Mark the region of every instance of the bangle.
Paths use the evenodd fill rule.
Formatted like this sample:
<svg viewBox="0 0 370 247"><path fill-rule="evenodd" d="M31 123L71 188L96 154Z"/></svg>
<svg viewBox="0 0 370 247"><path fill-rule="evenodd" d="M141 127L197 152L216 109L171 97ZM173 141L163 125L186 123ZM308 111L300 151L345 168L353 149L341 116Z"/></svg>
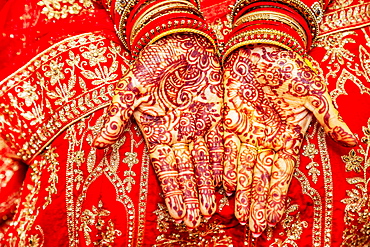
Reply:
<svg viewBox="0 0 370 247"><path fill-rule="evenodd" d="M225 52L222 58L222 63L224 63L227 57L235 50L241 47L249 44L260 43L271 44L279 46L283 48L297 52L300 56L305 57L305 50L301 47L296 39L290 35L284 32L279 31L272 29L255 29L253 30L245 31L235 36L226 44L225 48Z"/></svg>
<svg viewBox="0 0 370 247"><path fill-rule="evenodd" d="M257 11L249 13L248 13L244 15L235 21L234 26L235 27L236 27L247 22L249 22L257 20L267 20L279 22L285 24L289 26L297 32L303 41L306 47L307 45L307 36L305 31L301 25L299 23L289 16L278 12L268 11Z"/></svg>
<svg viewBox="0 0 370 247"><path fill-rule="evenodd" d="M303 2L299 0L269 0L272 2L268 5L284 5L287 7L292 7L291 11L297 11L297 13L304 18L309 25L313 38L317 37L319 29L318 24L322 15L323 10L319 8L314 4L312 5L312 9ZM255 5L253 6L265 4L267 3L261 3L257 0L238 0L235 4L233 8L231 13L233 20L238 13L246 8L248 8L253 4Z"/></svg>
<svg viewBox="0 0 370 247"><path fill-rule="evenodd" d="M193 5L186 1L182 1L180 0L175 2L171 0L167 0L155 5L144 11L144 13L140 15L134 23L131 29L131 33L129 35L130 44L131 46L135 37L138 33L144 26L146 24L159 18L165 14L179 13L185 13L192 14L200 16L201 14Z"/></svg>
<svg viewBox="0 0 370 247"><path fill-rule="evenodd" d="M178 13L161 16L158 20L152 22L147 25L138 33L133 42L132 49L132 56L137 57L140 51L146 44L152 43L165 36L171 34L182 32L189 32L196 33L202 35L211 41L211 43L217 48L215 41L215 36L213 32L207 24L201 19L189 14L184 13L180 16L184 17L180 19Z"/></svg>
<svg viewBox="0 0 370 247"><path fill-rule="evenodd" d="M130 10L134 7L137 2L137 0L130 0L127 2L124 1L126 0L120 0L116 2L115 9L118 14L122 16L121 17L119 23L118 36L120 39L123 45L126 49L129 49L126 38L125 33L126 23Z"/></svg>
<svg viewBox="0 0 370 247"><path fill-rule="evenodd" d="M196 0L158 0L150 2L144 6L145 0L141 0L133 9L136 11L131 11L126 22L127 24L125 31L125 39L130 49L131 54L134 58L138 56L140 50L148 44L151 44L163 37L167 35L173 34L181 32L194 33L204 36L216 47L215 36L213 32L203 19L201 13L195 5L200 3Z"/></svg>

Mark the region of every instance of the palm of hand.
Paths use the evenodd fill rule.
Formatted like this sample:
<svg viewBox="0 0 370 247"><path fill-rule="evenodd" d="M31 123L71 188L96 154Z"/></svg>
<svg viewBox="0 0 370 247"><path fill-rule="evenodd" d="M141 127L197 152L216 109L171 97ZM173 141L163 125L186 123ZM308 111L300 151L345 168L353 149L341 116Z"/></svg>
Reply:
<svg viewBox="0 0 370 247"><path fill-rule="evenodd" d="M104 147L114 142L121 134L129 118L133 114L146 140L151 160L161 184L170 214L176 219L183 219L188 227L196 227L200 222L200 213L208 217L215 212L214 180L221 181L222 134L218 130L221 117L222 97L222 89L219 63L212 47L206 39L200 36L180 34L166 37L151 45L146 46L130 70L117 86L113 102L109 110L107 124L95 141L95 146ZM210 160L216 161L211 164Z"/></svg>
<svg viewBox="0 0 370 247"><path fill-rule="evenodd" d="M310 122L313 112L328 133L343 144L356 145L356 140L346 125L338 120L336 111L332 105L325 85L320 77L298 57L293 53L274 46L256 46L252 48L243 48L232 54L225 67L224 77L225 87L225 163L224 186L229 193L236 190L236 197L235 214L241 223L246 223L249 219L249 228L258 235L263 232L267 224L274 225L280 220L284 209L285 200L296 162L302 140Z"/></svg>

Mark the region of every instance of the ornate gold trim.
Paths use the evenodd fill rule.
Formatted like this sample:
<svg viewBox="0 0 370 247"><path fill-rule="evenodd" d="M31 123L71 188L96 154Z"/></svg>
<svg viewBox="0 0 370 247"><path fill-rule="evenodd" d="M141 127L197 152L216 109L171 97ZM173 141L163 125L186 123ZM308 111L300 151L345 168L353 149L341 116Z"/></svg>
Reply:
<svg viewBox="0 0 370 247"><path fill-rule="evenodd" d="M370 2L360 4L353 6L342 8L326 14L323 16L323 20L321 24L319 29L320 33L318 37L319 38L336 33L364 27L370 25Z"/></svg>

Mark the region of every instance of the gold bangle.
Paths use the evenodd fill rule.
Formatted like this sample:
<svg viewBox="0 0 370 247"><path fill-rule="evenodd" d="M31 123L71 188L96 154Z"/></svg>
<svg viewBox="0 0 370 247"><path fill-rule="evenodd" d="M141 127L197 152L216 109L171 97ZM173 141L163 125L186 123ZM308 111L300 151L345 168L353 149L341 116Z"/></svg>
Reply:
<svg viewBox="0 0 370 247"><path fill-rule="evenodd" d="M227 49L223 56L222 61L223 64L225 60L234 50L235 50L243 46L251 44L260 43L276 45L288 50L293 51L293 49L287 45L281 42L269 39L266 37L262 37L260 38L255 38L248 40L243 41L236 44ZM291 36L285 33L278 31L270 29L256 29L258 30L253 30L244 32L233 37L228 43L229 44L233 43L234 41L244 37L247 37L253 35L263 35L261 36L270 35L274 35L282 37L286 37L288 38L293 42L294 46L296 46L300 47L299 43Z"/></svg>
<svg viewBox="0 0 370 247"><path fill-rule="evenodd" d="M291 17L287 15L284 14L271 11L258 11L256 12L248 13L239 18L239 19L235 21L234 26L235 27L239 26L241 24L257 20L270 20L280 22L289 26L297 32L302 39L306 46L307 46L307 37L306 33L301 25L295 20Z"/></svg>
<svg viewBox="0 0 370 247"><path fill-rule="evenodd" d="M138 18L134 24L130 34L130 43L132 44L134 38L137 34L143 27L146 23L155 19L156 19L156 15L160 14L162 12L167 12L164 14L173 13L189 13L201 16L201 14L193 5L187 4L186 5L175 3L173 4L168 4L164 6L153 6L153 8L147 11L142 15ZM171 12L172 9L179 9L181 10ZM162 16L165 14L161 15Z"/></svg>
<svg viewBox="0 0 370 247"><path fill-rule="evenodd" d="M131 0L126 3L124 0L121 0L116 2L115 11L116 9L117 13L121 15L120 21L119 23L119 27L116 31L123 45L126 49L129 49L126 41L126 37L124 31L125 31L126 21L131 8L139 1L137 0Z"/></svg>
<svg viewBox="0 0 370 247"><path fill-rule="evenodd" d="M188 28L180 28L176 29L172 29L162 33L154 37L148 44L152 44L157 41L163 37L167 36L171 34L187 32L198 34L203 36L209 40L213 45L215 49L216 53L217 51L217 46L215 42L211 36L204 32L196 29Z"/></svg>
<svg viewBox="0 0 370 247"><path fill-rule="evenodd" d="M270 0L274 2L282 3L291 7L296 10L306 19L309 24L310 22L310 26L314 40L316 36L317 37L319 30L318 22L320 21L319 16L316 16L312 9L305 4L305 3L300 0ZM232 17L232 22L233 20L235 15L240 11L241 7L246 6L253 3L259 1L257 0L238 0L234 5L231 15Z"/></svg>
<svg viewBox="0 0 370 247"><path fill-rule="evenodd" d="M167 14L180 13L180 14L183 13L188 13L192 14L192 12L191 11L181 10L172 10L174 11L170 11L162 15L154 17L154 18L150 20L151 21L147 23L150 24L148 23L152 22L161 17ZM130 38L130 44L132 45L134 40L135 40L136 37L141 31L144 27L143 25L141 28L140 26L140 30L139 28L136 33L131 35ZM166 28L162 25L163 26L158 26L155 28L159 29L157 28L161 29L162 27L162 29ZM170 27L169 25L168 28Z"/></svg>

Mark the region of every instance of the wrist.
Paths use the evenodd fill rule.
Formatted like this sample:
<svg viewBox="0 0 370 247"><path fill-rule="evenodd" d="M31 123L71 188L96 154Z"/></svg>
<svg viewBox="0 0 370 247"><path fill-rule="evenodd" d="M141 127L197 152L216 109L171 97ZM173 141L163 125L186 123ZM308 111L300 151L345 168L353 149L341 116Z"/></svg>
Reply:
<svg viewBox="0 0 370 247"><path fill-rule="evenodd" d="M142 49L147 45L153 43L163 37L174 33L187 32L199 34L207 38L216 47L214 34L210 27L204 21L197 2L188 0L158 0L150 2L141 0L132 4L131 11L124 11L126 15L121 17L118 34L124 46L125 46L130 50L133 57L137 57L141 49Z"/></svg>
<svg viewBox="0 0 370 247"><path fill-rule="evenodd" d="M265 1L246 0L235 3L232 13L233 23L233 29L227 39L222 60L224 61L233 51L245 45L260 43L265 44L276 45L288 50L298 53L300 56L305 57L310 46L317 34L319 17L314 14L312 7L310 8L301 1L297 0L287 1L282 0L276 1ZM317 15L321 17L322 13Z"/></svg>

